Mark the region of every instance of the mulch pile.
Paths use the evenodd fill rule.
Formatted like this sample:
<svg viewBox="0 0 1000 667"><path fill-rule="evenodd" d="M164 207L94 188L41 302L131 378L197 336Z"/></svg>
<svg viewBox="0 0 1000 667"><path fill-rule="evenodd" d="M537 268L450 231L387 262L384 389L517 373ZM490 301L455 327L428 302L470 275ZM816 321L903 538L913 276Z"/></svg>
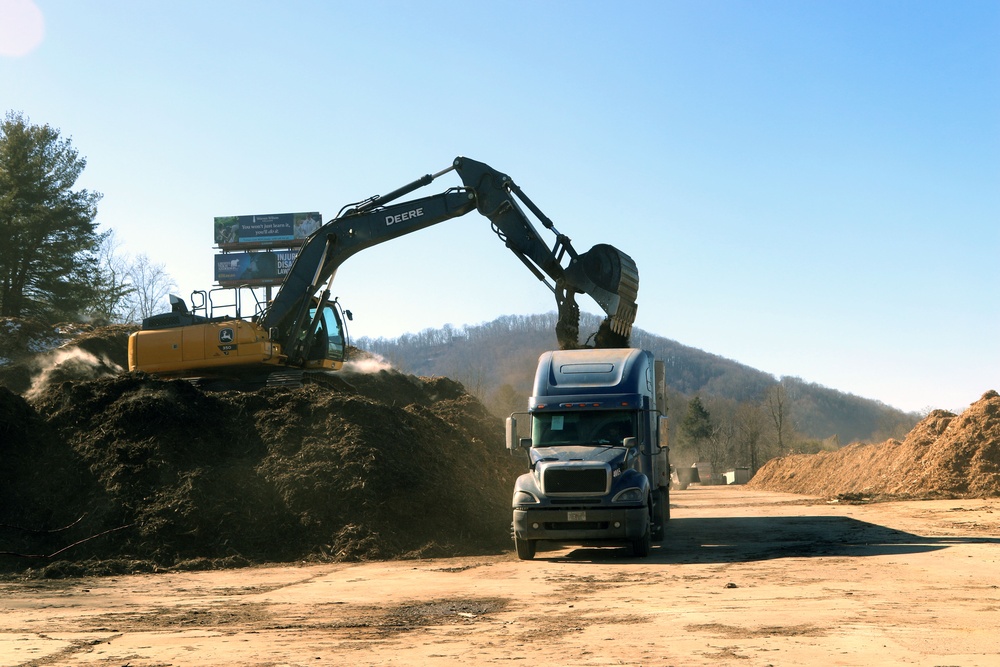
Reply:
<svg viewBox="0 0 1000 667"><path fill-rule="evenodd" d="M510 548L510 496L514 481L526 463L504 449L502 424L458 383L444 378L420 378L384 370L371 374L343 373L315 376L301 388L263 388L252 392L206 392L183 380L164 380L140 373L123 373L95 380L52 381L38 386L29 400L0 386L0 571L56 576L213 567L299 560L339 561L499 553Z"/></svg>
<svg viewBox="0 0 1000 667"><path fill-rule="evenodd" d="M389 370L312 375L302 388L275 387L242 392L207 392L188 382L123 371L129 327L88 327L60 334L72 340L32 350L36 337L20 322L0 321L10 339L24 337L23 353L0 363L0 573L51 577L236 566L264 562L343 561L498 553L510 549L510 492L526 461L504 449L502 424L456 382L445 378L419 378ZM751 481L750 487L848 499L1000 496L1000 395L992 390L960 415L934 410L902 441L851 445L833 453L784 457L768 462Z"/></svg>
<svg viewBox="0 0 1000 667"><path fill-rule="evenodd" d="M792 455L771 460L762 467L750 482L750 487L768 490L858 500L901 498L971 498L1000 496L1000 393L991 390L959 415L942 410L933 411L915 427L902 442L892 439L879 444L853 444L834 452L823 452L812 455Z"/></svg>

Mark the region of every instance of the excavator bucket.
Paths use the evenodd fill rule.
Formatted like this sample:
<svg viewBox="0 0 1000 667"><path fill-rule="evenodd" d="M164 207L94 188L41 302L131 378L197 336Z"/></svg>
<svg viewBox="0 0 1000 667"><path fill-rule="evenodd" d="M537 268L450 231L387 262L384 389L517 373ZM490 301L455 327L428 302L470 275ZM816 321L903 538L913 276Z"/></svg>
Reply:
<svg viewBox="0 0 1000 667"><path fill-rule="evenodd" d="M572 289L586 294L593 298L608 315L607 322L611 331L625 341L629 338L637 309L636 301L639 279L637 267L631 257L611 245L599 244L573 259L564 272L565 284Z"/></svg>

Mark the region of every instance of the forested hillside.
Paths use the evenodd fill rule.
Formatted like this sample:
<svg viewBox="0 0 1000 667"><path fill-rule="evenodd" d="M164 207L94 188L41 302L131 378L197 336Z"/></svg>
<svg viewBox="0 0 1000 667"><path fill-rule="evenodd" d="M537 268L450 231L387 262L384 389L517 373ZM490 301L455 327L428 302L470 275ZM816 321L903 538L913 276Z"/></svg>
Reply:
<svg viewBox="0 0 1000 667"><path fill-rule="evenodd" d="M856 441L879 441L891 437L903 437L917 421L920 415L905 413L874 400L865 399L791 377L777 378L770 374L636 328L631 344L651 351L665 361L669 407L676 450L693 458L717 458L722 464L758 467L766 458L781 453L830 449ZM364 338L356 341L358 347L379 354L399 370L423 376L446 376L460 381L495 413L502 416L525 408L538 355L555 347L555 313L541 315L505 316L484 324L427 330L393 339ZM710 438L691 437L682 427L695 395L709 416ZM581 332L595 331L600 320L596 316L583 314Z"/></svg>

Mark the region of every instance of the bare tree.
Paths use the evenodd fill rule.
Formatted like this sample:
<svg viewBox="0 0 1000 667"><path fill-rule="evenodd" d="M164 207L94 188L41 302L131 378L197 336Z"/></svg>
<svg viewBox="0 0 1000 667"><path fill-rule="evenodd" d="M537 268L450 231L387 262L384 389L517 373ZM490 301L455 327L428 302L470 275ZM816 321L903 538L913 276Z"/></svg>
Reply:
<svg viewBox="0 0 1000 667"><path fill-rule="evenodd" d="M176 285L165 269L163 264L152 262L147 255L143 253L135 257L131 263L128 272L129 281L134 290L130 297L133 304L133 316L142 319L166 309L165 301L171 291L176 289Z"/></svg>
<svg viewBox="0 0 1000 667"><path fill-rule="evenodd" d="M751 403L742 403L737 407L736 418L738 432L737 436L741 461L749 467L751 475L755 473L768 457L764 456L762 439L763 429L763 416L759 405Z"/></svg>
<svg viewBox="0 0 1000 667"><path fill-rule="evenodd" d="M489 374L484 364L480 362L469 364L465 370L458 373L455 376L463 385L468 393L481 401L485 401L485 395Z"/></svg>
<svg viewBox="0 0 1000 667"><path fill-rule="evenodd" d="M97 265L95 293L92 316L96 319L106 322L131 322L134 318L134 304L131 296L136 292L130 281L131 260L121 249L122 244L112 229L101 235L101 240L95 254Z"/></svg>
<svg viewBox="0 0 1000 667"><path fill-rule="evenodd" d="M774 430L777 452L783 454L789 450L792 428L788 413L788 397L784 386L779 383L768 389L764 399L764 405Z"/></svg>
<svg viewBox="0 0 1000 667"><path fill-rule="evenodd" d="M729 414L720 414L716 411L714 424L702 450L704 456L706 456L711 466L714 475L721 475L726 468L734 465L734 452L736 440L737 428L735 422Z"/></svg>

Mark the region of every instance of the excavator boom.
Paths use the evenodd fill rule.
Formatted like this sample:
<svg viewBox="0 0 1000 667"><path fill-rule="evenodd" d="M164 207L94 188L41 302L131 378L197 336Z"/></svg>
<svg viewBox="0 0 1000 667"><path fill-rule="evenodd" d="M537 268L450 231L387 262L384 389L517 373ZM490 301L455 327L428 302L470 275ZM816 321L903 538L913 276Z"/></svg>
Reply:
<svg viewBox="0 0 1000 667"><path fill-rule="evenodd" d="M306 239L272 302L253 320L191 315L185 311L149 317L129 342L130 369L183 376L199 369L236 368L253 364L299 368L338 369L344 358L345 345L342 322L329 292L338 267L357 252L476 210L489 219L496 234L533 274L555 293L559 316L556 333L561 349L579 348L579 311L574 295L582 293L591 296L607 315L592 343L597 347L627 347L637 308L638 271L632 258L611 245L601 244L579 254L568 237L558 231L554 225L508 176L470 158L457 157L447 169L422 177L405 186L347 207ZM435 195L396 202L449 171L456 171L464 184ZM521 207L527 208L554 237L550 248Z"/></svg>
<svg viewBox="0 0 1000 667"><path fill-rule="evenodd" d="M288 343L300 339L303 332L313 329L307 320L313 295L326 283L330 282L341 264L356 253L373 246L464 214L474 209L474 195L462 188L454 188L442 194L421 198L392 206L363 211L352 210L327 223L310 236L299 252L270 307L263 313L262 324L266 329L278 328L280 341L284 342L293 362L300 361Z"/></svg>
<svg viewBox="0 0 1000 667"><path fill-rule="evenodd" d="M317 230L304 244L270 308L265 313L262 322L266 328L276 328L293 365L300 363L308 342L307 332L314 331L307 308L312 296L333 277L338 267L349 257L362 250L476 210L489 219L506 246L542 281L553 280L549 286L555 294L559 313L557 336L562 349L578 347L579 311L574 299L577 292L590 295L608 315L594 343L600 347L626 347L637 308L638 271L632 258L610 245L600 244L585 253L579 254L569 241L508 176L480 162L459 156L448 169L427 175L389 193L352 206ZM465 184L436 195L394 203L398 199L426 185L454 169ZM544 241L518 203L528 208L555 237L552 248Z"/></svg>

